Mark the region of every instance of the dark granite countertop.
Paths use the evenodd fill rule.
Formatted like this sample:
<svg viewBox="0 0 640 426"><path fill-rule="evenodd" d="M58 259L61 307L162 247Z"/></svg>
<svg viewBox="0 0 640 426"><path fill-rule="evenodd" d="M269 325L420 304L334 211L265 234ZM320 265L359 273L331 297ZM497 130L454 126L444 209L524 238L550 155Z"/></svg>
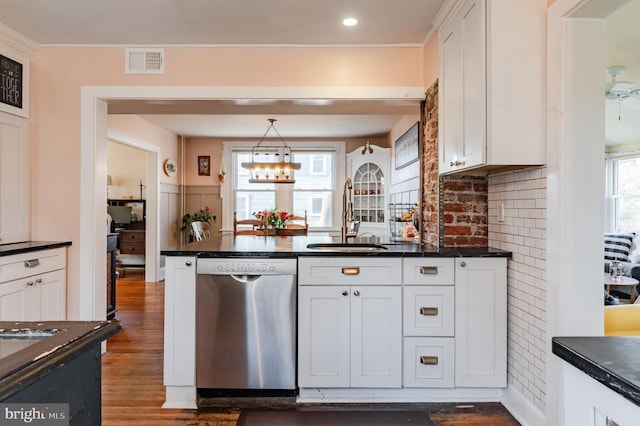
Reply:
<svg viewBox="0 0 640 426"><path fill-rule="evenodd" d="M71 241L56 242L52 241L28 241L30 242L25 242L5 244L0 245L0 256L6 256L19 254L42 250L60 248L58 247L71 246Z"/></svg>
<svg viewBox="0 0 640 426"><path fill-rule="evenodd" d="M373 237L350 239L349 243L385 245L385 249L366 251L353 251L337 249L326 250L312 249L307 248L308 244L339 242L339 239L332 238L326 234L320 234L305 236L239 236L235 237L230 233L223 233L203 241L185 244L173 249L162 250L160 254L170 256L227 257L287 257L310 256L359 256L418 257L511 257L511 252L488 247L466 248L441 248L409 242L396 242Z"/></svg>
<svg viewBox="0 0 640 426"><path fill-rule="evenodd" d="M632 336L597 336L593 337L553 337L552 342L552 350L554 354L591 377L635 404L640 406L640 370L638 366L638 357L640 353L640 337Z"/></svg>
<svg viewBox="0 0 640 426"><path fill-rule="evenodd" d="M105 340L118 332L123 327L118 323L95 321L44 321L40 322L0 322L0 402L26 387L57 367L76 352L81 350L92 344Z"/></svg>

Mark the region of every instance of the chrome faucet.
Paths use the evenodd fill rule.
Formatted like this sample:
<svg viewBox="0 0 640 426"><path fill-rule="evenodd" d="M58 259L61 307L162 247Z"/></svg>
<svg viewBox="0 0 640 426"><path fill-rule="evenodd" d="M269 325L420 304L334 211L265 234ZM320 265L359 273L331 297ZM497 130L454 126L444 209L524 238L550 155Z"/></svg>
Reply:
<svg viewBox="0 0 640 426"><path fill-rule="evenodd" d="M352 196L351 192L352 188L352 180L348 177L344 185L343 194L342 224L341 233L341 242L346 244L348 235L348 227L350 222L353 222L353 211Z"/></svg>

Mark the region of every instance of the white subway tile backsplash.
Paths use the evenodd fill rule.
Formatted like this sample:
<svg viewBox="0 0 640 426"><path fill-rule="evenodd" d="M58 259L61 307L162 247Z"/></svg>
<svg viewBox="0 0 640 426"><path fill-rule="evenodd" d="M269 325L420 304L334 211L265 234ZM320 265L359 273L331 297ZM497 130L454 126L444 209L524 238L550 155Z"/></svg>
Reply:
<svg viewBox="0 0 640 426"><path fill-rule="evenodd" d="M541 411L545 411L546 363L546 209L546 167L540 167L514 172L503 173L489 176L488 195L489 202L488 229L489 246L511 251L513 255L508 265L508 383ZM498 213L502 208L504 204L505 215L504 222L498 222Z"/></svg>

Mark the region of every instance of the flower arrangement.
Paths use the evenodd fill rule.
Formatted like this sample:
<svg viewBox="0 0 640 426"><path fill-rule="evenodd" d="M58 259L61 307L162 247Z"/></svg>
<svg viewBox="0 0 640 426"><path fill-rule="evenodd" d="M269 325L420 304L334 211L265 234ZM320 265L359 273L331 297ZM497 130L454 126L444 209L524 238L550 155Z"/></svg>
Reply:
<svg viewBox="0 0 640 426"><path fill-rule="evenodd" d="M252 213L258 220L262 221L266 221L267 227L272 228L285 228L292 216L293 215L282 210L273 209L271 210L265 210Z"/></svg>
<svg viewBox="0 0 640 426"><path fill-rule="evenodd" d="M209 223L211 219L216 220L216 216L211 214L211 209L206 205L205 208L200 210L196 212L192 215L188 213L182 217L182 225L180 229L182 231L186 230L190 228L192 222L196 222L199 221Z"/></svg>

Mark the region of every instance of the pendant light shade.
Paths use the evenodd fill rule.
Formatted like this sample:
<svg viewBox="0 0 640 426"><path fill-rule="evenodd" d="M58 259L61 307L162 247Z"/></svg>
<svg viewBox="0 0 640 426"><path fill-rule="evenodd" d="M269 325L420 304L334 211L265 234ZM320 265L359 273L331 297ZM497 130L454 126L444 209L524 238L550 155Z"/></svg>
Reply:
<svg viewBox="0 0 640 426"><path fill-rule="evenodd" d="M300 170L302 164L292 162L292 153L291 149L286 143L273 124L278 120L271 118L267 120L270 123L265 133L256 146L252 147L251 162L242 162L240 166L251 171L250 183L275 183L279 184L286 183L295 183L294 174L294 170ZM280 140L281 144L276 145L262 144L267 135L272 129L274 130Z"/></svg>

